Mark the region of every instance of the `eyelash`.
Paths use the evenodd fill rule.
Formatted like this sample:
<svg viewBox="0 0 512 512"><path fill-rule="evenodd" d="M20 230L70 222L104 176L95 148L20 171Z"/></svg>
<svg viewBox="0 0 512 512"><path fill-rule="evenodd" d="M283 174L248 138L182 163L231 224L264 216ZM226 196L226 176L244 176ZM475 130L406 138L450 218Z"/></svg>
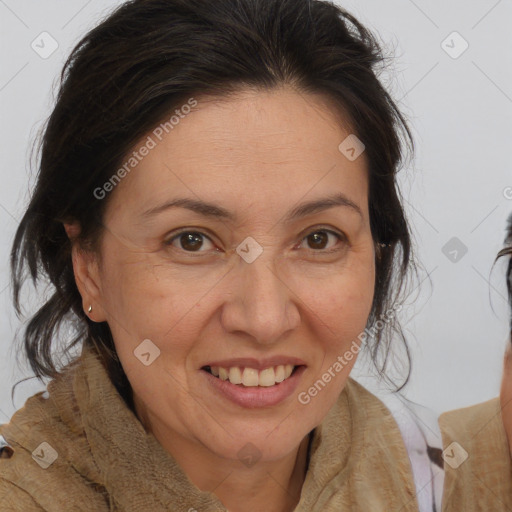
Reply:
<svg viewBox="0 0 512 512"><path fill-rule="evenodd" d="M207 251L187 251L183 249L172 247L172 243L182 235L185 234L194 234L202 236L213 242L207 234L201 231L188 228L185 228L172 236L172 237L164 242L164 244L177 250L194 256L205 252ZM340 242L347 242L347 238L343 233L334 231L326 228L316 228L309 232L301 239L301 243L314 233L326 233L334 235ZM342 250L339 248L332 249L322 250L309 249L309 252L320 255L330 254Z"/></svg>

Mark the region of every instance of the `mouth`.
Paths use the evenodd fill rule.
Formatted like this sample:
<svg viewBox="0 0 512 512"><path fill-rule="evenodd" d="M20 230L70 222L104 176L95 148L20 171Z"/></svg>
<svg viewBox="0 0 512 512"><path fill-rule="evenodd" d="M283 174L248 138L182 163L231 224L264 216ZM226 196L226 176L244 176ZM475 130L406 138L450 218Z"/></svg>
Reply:
<svg viewBox="0 0 512 512"><path fill-rule="evenodd" d="M283 362L280 356L281 361L274 361L260 362L253 360L234 360L225 363L220 367L219 362L201 367L199 371L205 377L206 389L212 392L212 399L217 400L213 397L221 397L228 400L237 405L246 409L265 408L272 407L285 402L293 396L307 368L305 364L292 365L291 362L302 363L300 360L292 361L288 358L289 364L268 365ZM244 366L249 364L253 366Z"/></svg>
<svg viewBox="0 0 512 512"><path fill-rule="evenodd" d="M235 366L231 367L211 366L205 366L200 369L206 372L218 379L223 381L227 381L236 386L250 388L264 387L268 388L281 386L283 382L285 382L296 374L299 369L305 367L304 365L295 365L287 364L283 365L272 366L259 370L255 368Z"/></svg>

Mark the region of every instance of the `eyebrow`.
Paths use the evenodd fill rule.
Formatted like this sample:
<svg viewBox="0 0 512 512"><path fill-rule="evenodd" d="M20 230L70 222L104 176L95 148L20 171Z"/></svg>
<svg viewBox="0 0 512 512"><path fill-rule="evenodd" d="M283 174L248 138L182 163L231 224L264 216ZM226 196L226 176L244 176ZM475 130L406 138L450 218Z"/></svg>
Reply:
<svg viewBox="0 0 512 512"><path fill-rule="evenodd" d="M185 208L205 217L236 222L236 215L221 206L203 201L189 198L177 198L160 205L152 208L143 212L142 216L146 218L152 217L164 211L177 207ZM338 193L327 197L302 203L290 210L282 221L286 224L307 216L324 211L331 208L340 206L347 207L358 213L362 219L363 214L359 206L352 201L342 193Z"/></svg>

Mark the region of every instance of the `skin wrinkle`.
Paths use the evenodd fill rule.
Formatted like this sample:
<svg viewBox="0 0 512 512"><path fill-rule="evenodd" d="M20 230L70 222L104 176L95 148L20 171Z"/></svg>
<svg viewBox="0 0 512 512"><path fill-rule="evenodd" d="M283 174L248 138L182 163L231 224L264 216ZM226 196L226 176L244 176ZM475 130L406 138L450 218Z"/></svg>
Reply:
<svg viewBox="0 0 512 512"><path fill-rule="evenodd" d="M352 163L338 151L338 144L349 135L317 96L305 97L287 89L270 92L247 92L223 102L198 102L198 109L184 119L114 190L107 206L99 265L93 254L78 252L75 270L83 299L94 304L94 321L108 321L118 354L133 390L137 415L167 451L171 453L197 488L213 491L231 512L262 509L283 512L295 508L305 476L305 453L309 432L322 422L343 389L356 357L305 408L295 396L313 385L364 329L372 304L375 283L374 246L369 224L367 167L364 155ZM283 353L301 357L308 365L295 394L273 408L245 410L210 391L200 368L212 359L245 356L261 357ZM181 209L173 209L143 224L136 215L175 196L197 197L220 204L242 217L232 231L224 224ZM337 207L297 221L285 228L278 223L285 213L301 201L328 196L335 190L343 193L361 209L363 218L347 207ZM210 251L210 241L204 240L204 256L194 258L163 244L174 231L193 226L189 231L213 232L227 253ZM348 244L329 234L329 248L340 246L342 251L315 257L303 237L317 231L330 230L346 232ZM252 264L247 264L233 251L246 236L252 236L265 250ZM158 345L162 355L145 368L132 353L144 338ZM259 462L249 469L238 460L237 452L249 441L259 448L262 456ZM213 135L222 125L224 136ZM300 242L302 249L290 251Z"/></svg>

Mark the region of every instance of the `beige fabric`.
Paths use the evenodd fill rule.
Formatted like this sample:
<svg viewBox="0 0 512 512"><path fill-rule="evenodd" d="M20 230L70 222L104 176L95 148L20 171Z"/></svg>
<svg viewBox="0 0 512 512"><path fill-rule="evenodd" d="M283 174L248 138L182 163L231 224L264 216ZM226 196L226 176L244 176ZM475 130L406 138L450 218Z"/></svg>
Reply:
<svg viewBox="0 0 512 512"><path fill-rule="evenodd" d="M26 512L97 511L156 512L164 510L210 512L227 511L214 495L200 490L192 484L174 460L141 424L117 392L100 362L91 351L85 350L78 364L71 366L64 376L48 384L49 398L45 399L40 393L28 399L24 407L15 413L9 424L0 426L0 432L14 449L14 455L8 459L0 458L0 510ZM409 459L398 428L391 414L379 400L354 381L350 379L339 399L321 425L315 429L311 443L311 458L300 501L294 512L338 512L342 511L379 512L418 512ZM42 469L32 457L32 452L44 441L57 451L59 457L46 469Z"/></svg>
<svg viewBox="0 0 512 512"><path fill-rule="evenodd" d="M440 416L439 421L443 438L445 466L445 476L442 512L505 511L512 511L512 475L511 460L505 431L503 426L499 398L473 406L445 413Z"/></svg>

